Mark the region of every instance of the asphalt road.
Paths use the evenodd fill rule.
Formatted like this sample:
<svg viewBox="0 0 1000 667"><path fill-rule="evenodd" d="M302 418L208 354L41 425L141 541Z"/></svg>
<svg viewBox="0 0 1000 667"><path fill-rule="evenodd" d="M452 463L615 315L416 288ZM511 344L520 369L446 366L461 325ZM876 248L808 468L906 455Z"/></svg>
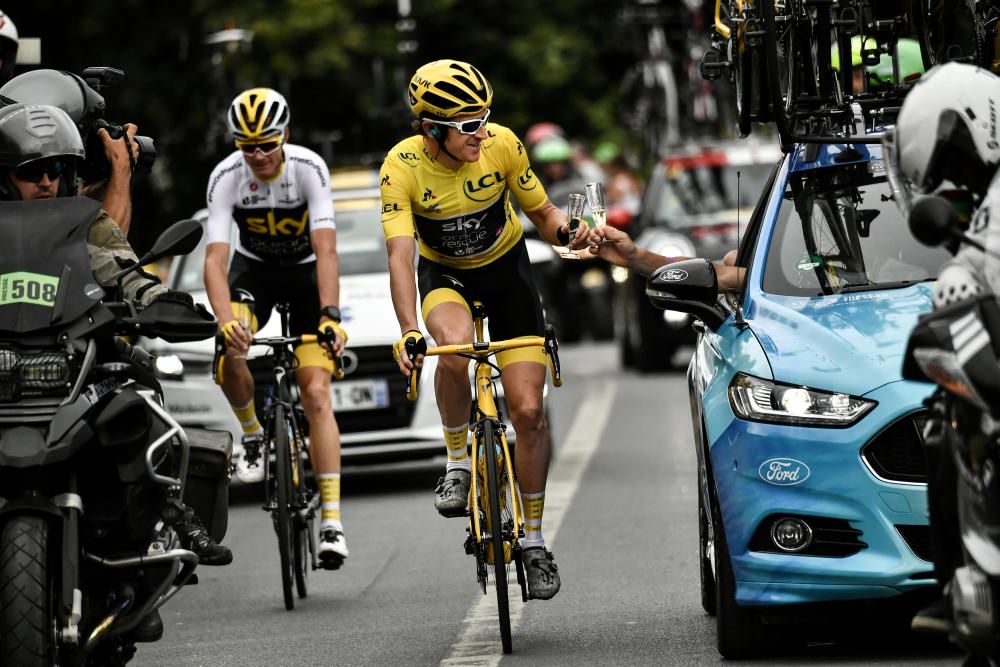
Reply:
<svg viewBox="0 0 1000 667"><path fill-rule="evenodd" d="M340 572L311 572L310 595L291 612L283 610L275 535L256 497L234 497L226 543L234 549L235 562L226 568L199 568L200 584L180 593L162 611L166 636L158 643L139 646L137 665L506 665L702 665L723 663L715 648L715 622L699 607L695 467L686 384L683 372L645 377L620 371L612 345L568 346L561 350L566 384L549 395L557 453L551 473L544 530L559 567L564 586L555 599L512 606L514 654L502 657L491 596L483 596L476 582L473 561L463 553L464 522L440 518L433 509L432 490L444 458L427 463L345 470L343 512L351 556ZM775 656L752 664L801 665L959 665L962 659L947 643L888 631L889 623L866 622L834 635L823 629L788 629L787 642L775 646Z"/></svg>

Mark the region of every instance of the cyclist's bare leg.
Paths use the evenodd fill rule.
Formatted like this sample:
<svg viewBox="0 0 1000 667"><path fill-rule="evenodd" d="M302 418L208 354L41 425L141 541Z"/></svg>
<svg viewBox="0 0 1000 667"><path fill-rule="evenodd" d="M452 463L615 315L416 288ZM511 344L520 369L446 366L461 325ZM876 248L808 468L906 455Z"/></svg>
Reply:
<svg viewBox="0 0 1000 667"><path fill-rule="evenodd" d="M341 495L340 477L341 467L340 431L333 413L330 392L331 370L323 366L304 365L295 370L304 411L309 424L310 456L320 495L322 509L318 553L320 564L326 569L338 569L349 554L344 536L340 505Z"/></svg>
<svg viewBox="0 0 1000 667"><path fill-rule="evenodd" d="M309 423L310 455L313 469L316 474L331 473L341 473L340 434L338 425L333 415L330 391L331 373L326 368L314 366L303 366L296 369L296 378L299 385L304 412Z"/></svg>
<svg viewBox="0 0 1000 667"><path fill-rule="evenodd" d="M221 387L230 405L238 407L248 404L253 399L254 385L253 379L246 362L245 354L241 354L234 351L227 351L222 367L223 381Z"/></svg>
<svg viewBox="0 0 1000 667"><path fill-rule="evenodd" d="M471 389L468 373L469 360L460 356L446 355L439 357L435 377L435 394L444 427L452 427L467 423L469 418ZM453 302L445 302L437 305L429 312L426 321L427 329L437 345L469 344L473 342L473 322L470 314L463 305Z"/></svg>
<svg viewBox="0 0 1000 667"><path fill-rule="evenodd" d="M547 367L532 361L518 361L503 367L501 379L510 419L517 437L516 475L522 493L533 494L544 492L551 453L550 435L544 413L543 392Z"/></svg>

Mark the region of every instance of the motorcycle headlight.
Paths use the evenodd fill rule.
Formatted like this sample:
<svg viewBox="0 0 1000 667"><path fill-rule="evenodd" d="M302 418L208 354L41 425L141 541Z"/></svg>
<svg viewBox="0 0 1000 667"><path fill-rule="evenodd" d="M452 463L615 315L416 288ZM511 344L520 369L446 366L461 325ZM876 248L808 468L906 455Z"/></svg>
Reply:
<svg viewBox="0 0 1000 667"><path fill-rule="evenodd" d="M67 357L62 352L36 352L20 350L3 346L0 350L0 400L5 401L17 400L25 396L38 396L65 391L71 379L71 369Z"/></svg>
<svg viewBox="0 0 1000 667"><path fill-rule="evenodd" d="M166 354L157 357L155 363L155 375L160 378L175 379L182 377L184 372L184 365L182 360L177 355L171 354Z"/></svg>
<svg viewBox="0 0 1000 667"><path fill-rule="evenodd" d="M730 403L735 414L741 418L748 420L792 425L846 427L858 421L878 403L873 401L845 394L779 383L740 373L734 377L729 388Z"/></svg>

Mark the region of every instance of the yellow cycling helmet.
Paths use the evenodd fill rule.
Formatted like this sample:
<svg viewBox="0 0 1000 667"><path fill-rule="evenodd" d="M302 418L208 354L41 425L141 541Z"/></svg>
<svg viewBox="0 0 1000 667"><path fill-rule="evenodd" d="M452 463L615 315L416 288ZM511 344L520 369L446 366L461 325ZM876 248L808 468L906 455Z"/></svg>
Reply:
<svg viewBox="0 0 1000 667"><path fill-rule="evenodd" d="M255 142L282 135L289 122L290 114L286 99L277 91L267 88L253 88L240 93L233 101L227 115L227 123L230 131L237 142Z"/></svg>
<svg viewBox="0 0 1000 667"><path fill-rule="evenodd" d="M477 113L487 109L492 101L492 88L480 71L470 64L454 60L439 60L425 64L416 71L411 79L408 89L408 100L413 113L419 117L433 117L447 119L458 115Z"/></svg>

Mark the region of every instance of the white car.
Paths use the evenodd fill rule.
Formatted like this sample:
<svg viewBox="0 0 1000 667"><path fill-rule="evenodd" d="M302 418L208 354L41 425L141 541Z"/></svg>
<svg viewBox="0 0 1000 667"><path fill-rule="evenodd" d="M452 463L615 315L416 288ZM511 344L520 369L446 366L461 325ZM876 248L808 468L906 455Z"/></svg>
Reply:
<svg viewBox="0 0 1000 667"><path fill-rule="evenodd" d="M399 329L390 297L387 257L380 217L381 208L377 173L374 169L331 174L331 182L337 228L337 244L340 267L340 307L349 340L343 356L347 377L330 385L334 409L341 433L342 457L347 462L361 463L424 457L445 453L441 425L434 394L433 377L437 359L432 357L425 359L418 400L410 402L405 395L405 381L392 357L392 344L399 338ZM215 347L212 341L172 344L149 340L143 345L158 356L156 367L163 388L168 411L184 426L229 430L239 439L241 430L220 388L213 382L210 371ZM171 289L188 292L197 301L209 306L203 278L204 242L191 254L176 258L170 269L168 284ZM249 357L260 387L269 375L269 368L252 360L266 352L266 348L254 348ZM259 336L280 335L280 318L274 312ZM551 254L535 252L536 261L551 261ZM194 217L204 222L208 213L203 209Z"/></svg>

